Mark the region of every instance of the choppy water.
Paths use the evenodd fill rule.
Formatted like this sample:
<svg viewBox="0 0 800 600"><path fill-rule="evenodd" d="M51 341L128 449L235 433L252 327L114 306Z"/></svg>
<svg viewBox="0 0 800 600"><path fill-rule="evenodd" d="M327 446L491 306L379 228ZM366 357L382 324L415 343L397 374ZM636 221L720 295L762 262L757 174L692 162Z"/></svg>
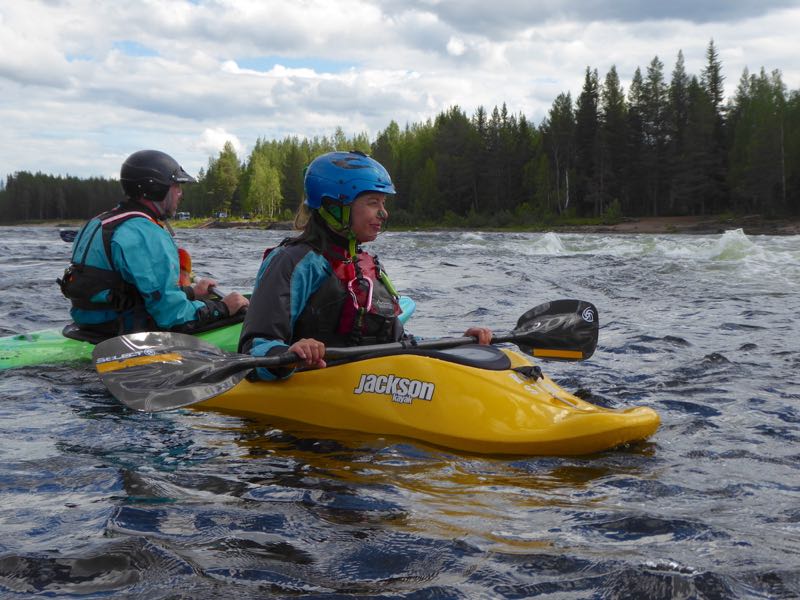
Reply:
<svg viewBox="0 0 800 600"><path fill-rule="evenodd" d="M187 410L152 416L129 412L107 394L89 367L0 371L0 596L7 598L52 597L133 598L369 597L400 598L797 598L800 592L800 329L796 322L800 287L800 237L751 237L732 231L712 236L443 233L389 233L373 245L401 291L418 300L418 311L408 328L425 337L459 333L471 323L509 330L528 307L559 297L583 298L598 305L602 325L598 352L586 364L546 363L544 369L563 385L607 406L648 405L661 412L662 426L650 442L583 458L487 457L452 452L412 441L310 428L279 429L269 422ZM53 228L1 228L0 233L0 335L61 325L67 308L54 283L69 255ZM179 231L179 239L192 250L197 271L217 277L226 289L249 290L262 248L281 239L281 233L246 230Z"/></svg>

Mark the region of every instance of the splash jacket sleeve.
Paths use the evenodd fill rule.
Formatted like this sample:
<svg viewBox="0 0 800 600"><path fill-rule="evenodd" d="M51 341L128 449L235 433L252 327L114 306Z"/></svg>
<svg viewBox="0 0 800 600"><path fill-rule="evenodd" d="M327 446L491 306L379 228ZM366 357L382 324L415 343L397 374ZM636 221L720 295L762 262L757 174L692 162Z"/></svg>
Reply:
<svg viewBox="0 0 800 600"><path fill-rule="evenodd" d="M296 321L305 308L309 299L332 274L330 263L321 255L313 251L310 246L303 244L278 247L271 252L263 262L259 270L254 290L245 320L240 341L240 351L259 357L268 356L285 352L293 341L293 334ZM288 377L293 371L289 369L272 369L260 368L255 371L256 379L271 380Z"/></svg>

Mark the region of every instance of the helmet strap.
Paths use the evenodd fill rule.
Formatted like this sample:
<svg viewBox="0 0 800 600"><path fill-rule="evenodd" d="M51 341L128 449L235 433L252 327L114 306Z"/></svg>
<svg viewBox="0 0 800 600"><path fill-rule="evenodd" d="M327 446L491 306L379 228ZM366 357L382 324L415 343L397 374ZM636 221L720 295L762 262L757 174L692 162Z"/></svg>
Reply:
<svg viewBox="0 0 800 600"><path fill-rule="evenodd" d="M345 205L329 203L324 203L318 210L319 214L330 228L336 233L344 237L354 240L355 238L350 228L350 215L351 211L349 205Z"/></svg>

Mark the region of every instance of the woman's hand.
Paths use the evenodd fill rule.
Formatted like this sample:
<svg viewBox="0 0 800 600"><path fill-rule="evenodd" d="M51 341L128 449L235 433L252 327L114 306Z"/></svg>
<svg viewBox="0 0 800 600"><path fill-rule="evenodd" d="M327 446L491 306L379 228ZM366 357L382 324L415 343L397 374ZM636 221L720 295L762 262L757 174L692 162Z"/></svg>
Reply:
<svg viewBox="0 0 800 600"><path fill-rule="evenodd" d="M478 339L478 343L482 345L490 345L493 334L490 328L482 327L470 327L464 334L465 337L475 337Z"/></svg>
<svg viewBox="0 0 800 600"><path fill-rule="evenodd" d="M305 338L299 340L290 346L288 351L297 354L303 361L301 364L310 369L323 368L327 366L324 360L325 350L325 344L312 338Z"/></svg>

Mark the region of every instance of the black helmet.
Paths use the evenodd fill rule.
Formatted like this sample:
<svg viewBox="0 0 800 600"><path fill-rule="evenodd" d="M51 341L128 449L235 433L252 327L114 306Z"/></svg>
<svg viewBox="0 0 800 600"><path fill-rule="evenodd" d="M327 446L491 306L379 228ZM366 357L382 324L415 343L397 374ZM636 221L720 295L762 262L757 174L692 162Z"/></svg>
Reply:
<svg viewBox="0 0 800 600"><path fill-rule="evenodd" d="M143 196L147 199L154 201L162 201L171 185L178 183L192 183L197 182L172 157L163 152L155 150L142 150L132 154L126 159L121 168L120 177L122 187L128 197L133 199Z"/></svg>

